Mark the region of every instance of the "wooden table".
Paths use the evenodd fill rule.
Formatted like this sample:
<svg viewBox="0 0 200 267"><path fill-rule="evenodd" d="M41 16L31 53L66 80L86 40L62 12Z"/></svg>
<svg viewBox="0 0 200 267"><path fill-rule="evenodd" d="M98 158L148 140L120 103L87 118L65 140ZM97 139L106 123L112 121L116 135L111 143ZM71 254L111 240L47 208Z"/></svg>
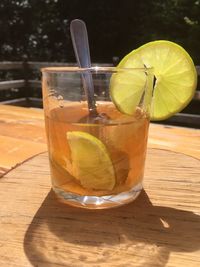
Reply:
<svg viewBox="0 0 200 267"><path fill-rule="evenodd" d="M17 266L92 266L97 267L106 266L161 266L185 266L189 267L200 266L200 130L151 124L150 128L144 186L144 190L135 202L116 209L94 211L75 208L58 202L50 188L50 179L48 165L46 141L44 129L43 110L0 105L0 177L0 267Z"/></svg>

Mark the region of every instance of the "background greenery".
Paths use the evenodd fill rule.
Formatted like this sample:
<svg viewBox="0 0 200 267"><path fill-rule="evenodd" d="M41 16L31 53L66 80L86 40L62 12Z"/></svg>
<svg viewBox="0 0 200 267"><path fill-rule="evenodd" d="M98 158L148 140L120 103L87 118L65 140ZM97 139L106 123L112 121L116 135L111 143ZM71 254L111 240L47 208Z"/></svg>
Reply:
<svg viewBox="0 0 200 267"><path fill-rule="evenodd" d="M151 40L164 39L170 40L178 43L184 47L192 57L197 66L200 62L200 0L93 0L0 0L0 61L15 60L21 60L23 55L27 54L29 60L36 61L74 62L75 60L69 34L69 29L70 21L75 18L81 18L86 22L90 41L91 55L93 62L104 62L111 63L114 56L121 58L135 48Z"/></svg>

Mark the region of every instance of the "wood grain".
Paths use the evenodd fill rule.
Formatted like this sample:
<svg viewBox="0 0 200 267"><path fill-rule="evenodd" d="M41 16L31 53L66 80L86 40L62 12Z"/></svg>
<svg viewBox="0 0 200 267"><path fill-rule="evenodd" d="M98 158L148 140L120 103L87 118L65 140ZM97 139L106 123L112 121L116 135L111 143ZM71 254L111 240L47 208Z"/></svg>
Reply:
<svg viewBox="0 0 200 267"><path fill-rule="evenodd" d="M19 107L4 105L0 105L0 149L1 153L0 160L0 177L7 171L11 169L18 164L31 157L39 153L43 152L47 150L45 133L44 126L44 118L43 111L38 109L31 109Z"/></svg>
<svg viewBox="0 0 200 267"><path fill-rule="evenodd" d="M169 149L167 150L183 153L197 158L200 159L200 130L198 129L193 129L182 127L177 127L157 124L151 123L150 126L148 143L149 147L154 148L156 148Z"/></svg>
<svg viewBox="0 0 200 267"><path fill-rule="evenodd" d="M4 267L15 266L25 267L34 266L51 267L64 266L75 267L84 266L105 267L109 266L116 267L134 266L139 267L150 266L157 267L200 267L200 175L199 160L183 154L157 149L149 149L146 166L144 186L145 190L141 194L136 201L128 205L113 209L93 211L74 208L58 202L50 188L50 179L47 154L42 154L31 159L6 174L0 181L0 200L1 204L0 215L0 266Z"/></svg>
<svg viewBox="0 0 200 267"><path fill-rule="evenodd" d="M1 153L0 160L0 176L28 158L47 150L46 143L46 139L44 125L44 117L43 110L39 109L26 108L6 105L0 105L0 149ZM149 137L148 146L151 148L161 148L183 153L200 159L200 131L196 129L190 129L182 127L175 127L156 124L151 123L149 133Z"/></svg>

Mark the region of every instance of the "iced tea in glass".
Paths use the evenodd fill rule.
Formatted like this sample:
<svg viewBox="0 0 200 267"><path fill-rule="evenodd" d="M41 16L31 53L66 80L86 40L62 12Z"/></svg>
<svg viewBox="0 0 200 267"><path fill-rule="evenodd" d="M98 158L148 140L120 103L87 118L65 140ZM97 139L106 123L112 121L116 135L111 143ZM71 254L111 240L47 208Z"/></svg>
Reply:
<svg viewBox="0 0 200 267"><path fill-rule="evenodd" d="M43 99L50 166L52 182L52 187L59 199L71 205L86 208L96 209L107 208L123 205L133 200L138 196L142 189L142 182L143 178L147 144L149 121L149 115L151 102L153 74L151 70L146 68L136 69L123 69L112 67L96 67L87 69L83 69L75 67L51 67L42 69L43 77L42 81L43 93ZM130 114L121 108L120 103L116 103L114 93L118 94L118 86L122 92L119 98L123 98L123 88L126 89L128 85L134 93L138 90L136 100ZM86 93L84 89L84 73L90 73L93 82L96 106L96 114L91 115L89 111Z"/></svg>

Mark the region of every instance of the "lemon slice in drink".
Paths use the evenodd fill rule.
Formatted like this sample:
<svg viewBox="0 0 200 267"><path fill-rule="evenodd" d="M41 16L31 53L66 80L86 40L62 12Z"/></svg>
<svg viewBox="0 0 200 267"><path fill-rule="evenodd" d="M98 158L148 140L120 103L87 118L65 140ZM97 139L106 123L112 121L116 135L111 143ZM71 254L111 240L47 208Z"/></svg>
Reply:
<svg viewBox="0 0 200 267"><path fill-rule="evenodd" d="M156 79L152 101L151 116L151 120L161 120L169 118L176 113L181 111L191 100L193 98L197 83L197 73L193 61L187 52L180 46L170 41L161 40L150 42L134 50L122 59L118 66L122 68L140 67L142 62L147 67L153 67L153 71ZM120 110L126 112L124 105L132 106L133 111L136 104L135 99L130 99L125 103L120 98L114 91L118 89L114 87L110 89L112 90L111 96L115 104L116 102ZM124 94L126 94L126 88L124 88ZM133 94L132 98L134 98Z"/></svg>
<svg viewBox="0 0 200 267"><path fill-rule="evenodd" d="M115 174L112 162L108 153L107 149L103 143L99 139L92 135L88 133L80 131L71 131L67 133L67 138L70 148L71 152L72 168L72 172L74 177L79 180L83 187L91 189L104 190L112 190L115 184Z"/></svg>

